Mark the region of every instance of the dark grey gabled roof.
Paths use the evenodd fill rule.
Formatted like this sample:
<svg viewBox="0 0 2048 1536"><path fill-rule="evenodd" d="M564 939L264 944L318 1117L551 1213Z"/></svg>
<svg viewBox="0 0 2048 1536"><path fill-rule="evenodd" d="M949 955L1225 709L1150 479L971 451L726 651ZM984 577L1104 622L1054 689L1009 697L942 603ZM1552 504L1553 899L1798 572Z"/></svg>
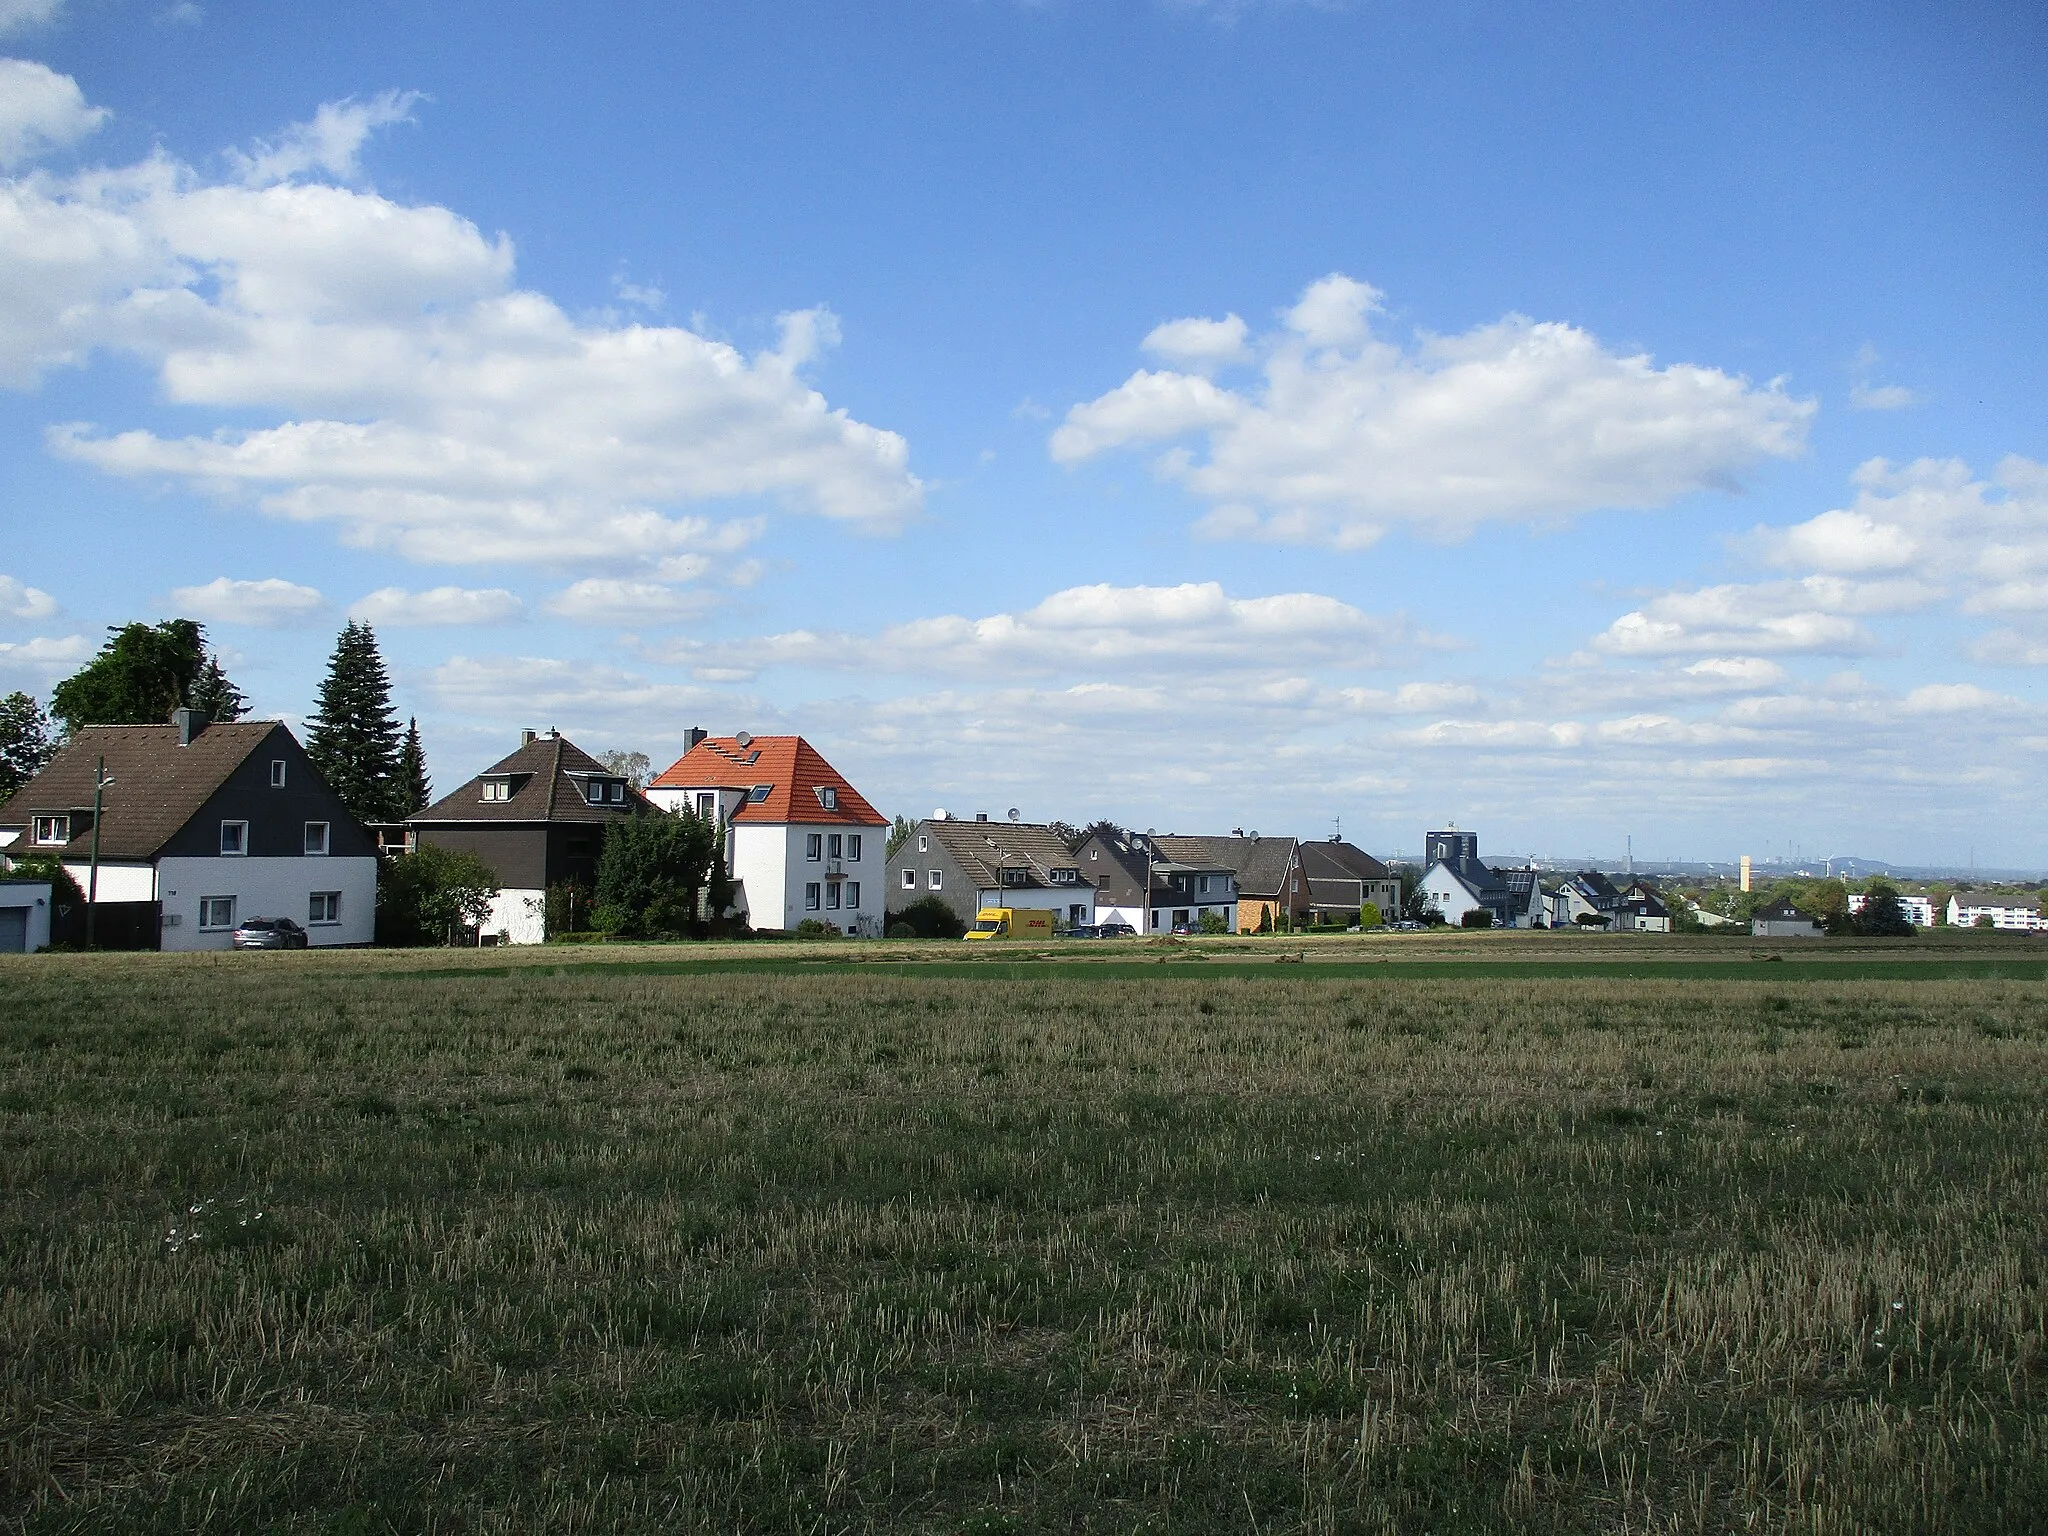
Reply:
<svg viewBox="0 0 2048 1536"><path fill-rule="evenodd" d="M1299 857L1304 873L1312 879L1340 879L1382 881L1392 878L1387 866L1369 854L1346 842L1328 840L1319 842L1302 842L1299 846Z"/></svg>
<svg viewBox="0 0 2048 1536"><path fill-rule="evenodd" d="M1076 869L1078 885L1095 885L1062 839L1047 826L997 821L925 820L917 829L943 846L980 890L998 888L1001 868L1027 868L1031 885L1053 887L1052 869ZM1058 882L1058 888L1068 888L1069 882Z"/></svg>
<svg viewBox="0 0 2048 1536"><path fill-rule="evenodd" d="M1171 861L1193 869L1211 871L1225 870L1234 874L1239 894L1247 897L1273 899L1281 894L1296 855L1297 840L1286 837L1269 838L1226 836L1164 835L1152 839L1162 854Z"/></svg>
<svg viewBox="0 0 2048 1536"><path fill-rule="evenodd" d="M655 810L651 802L628 782L622 804L591 805L582 790L589 777L618 778L594 758L559 735L540 735L407 820L412 824L496 823L503 824L568 823L603 824L623 814ZM483 800L482 787L486 779L510 779L510 793L505 800Z"/></svg>
<svg viewBox="0 0 2048 1536"><path fill-rule="evenodd" d="M0 827L27 827L33 815L89 812L94 802L94 771L101 756L114 783L104 791L99 852L106 859L152 859L198 812L247 759L275 732L290 733L280 721L208 723L183 746L178 725L81 726L38 775L0 807ZM34 850L83 857L90 847L90 816L74 817L75 835L68 845ZM19 855L31 851L23 839L8 851Z"/></svg>

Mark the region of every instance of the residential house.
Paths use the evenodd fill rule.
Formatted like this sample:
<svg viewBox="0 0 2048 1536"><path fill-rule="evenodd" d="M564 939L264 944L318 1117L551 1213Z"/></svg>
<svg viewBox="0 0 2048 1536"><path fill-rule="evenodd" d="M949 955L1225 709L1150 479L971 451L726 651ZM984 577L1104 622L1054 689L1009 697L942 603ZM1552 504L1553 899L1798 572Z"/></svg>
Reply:
<svg viewBox="0 0 2048 1536"><path fill-rule="evenodd" d="M1220 839L1127 832L1111 836L1099 833L1090 837L1076 853L1088 877L1098 880L1098 921L1127 923L1140 933L1169 933L1178 928L1197 928L1210 916L1230 930L1238 928L1236 875L1223 855L1211 850ZM1169 852L1169 846L1179 849L1179 858Z"/></svg>
<svg viewBox="0 0 2048 1536"><path fill-rule="evenodd" d="M1930 928L1936 924L1936 911L1932 898L1924 894L1896 893L1903 916L1916 928ZM1853 915L1860 914L1868 899L1867 893L1850 893L1847 898L1847 910Z"/></svg>
<svg viewBox="0 0 2048 1536"><path fill-rule="evenodd" d="M1568 876L1558 882L1551 898L1551 927L1603 928L1613 932L1621 926L1625 895L1607 876L1597 870L1586 870Z"/></svg>
<svg viewBox="0 0 2048 1536"><path fill-rule="evenodd" d="M1361 906L1368 902L1378 907L1386 921L1397 921L1400 916L1400 881L1381 861L1335 836L1327 841L1301 843L1298 859L1308 887L1311 920L1356 924Z"/></svg>
<svg viewBox="0 0 2048 1536"><path fill-rule="evenodd" d="M1468 912L1486 910L1494 927L1539 927L1544 916L1541 884L1535 869L1495 870L1479 860L1477 834L1452 827L1425 834L1425 870L1417 892L1420 900L1454 926L1462 925Z"/></svg>
<svg viewBox="0 0 2048 1536"><path fill-rule="evenodd" d="M1824 936L1822 928L1809 916L1795 907L1788 898L1781 897L1752 914L1751 928L1753 936L1769 938L1803 938Z"/></svg>
<svg viewBox="0 0 2048 1536"><path fill-rule="evenodd" d="M972 820L938 816L921 821L888 863L886 878L890 906L899 910L922 898L938 898L965 923L971 924L979 909L1001 907L1051 911L1059 924L1088 926L1102 919L1096 878L1048 825L995 820L980 814Z"/></svg>
<svg viewBox="0 0 2048 1536"><path fill-rule="evenodd" d="M690 811L718 825L734 889L734 905L755 929L791 931L809 919L856 937L881 937L889 894L885 888L888 821L805 739L797 735L713 737L693 728L684 755L648 784L648 798L665 809Z"/></svg>
<svg viewBox="0 0 2048 1536"><path fill-rule="evenodd" d="M2004 931L2040 931L2044 926L2041 916L2039 897L2028 893L1958 892L1952 894L1946 913L1948 925L1956 927L1976 927L1989 918L1989 926Z"/></svg>
<svg viewBox="0 0 2048 1536"><path fill-rule="evenodd" d="M406 821L408 844L472 853L493 871L501 887L481 931L509 944L541 943L546 937L545 906L547 890L560 886L594 887L606 827L621 818L649 812L651 803L627 780L554 731L523 730L519 748Z"/></svg>
<svg viewBox="0 0 2048 1536"><path fill-rule="evenodd" d="M163 726L84 726L0 810L0 853L54 852L95 905L98 939L127 930L126 946L182 951L229 948L233 928L253 917L288 918L306 928L311 945L367 945L374 936L377 861L373 840L324 783L290 730L278 721L211 723L182 708ZM93 865L95 776L103 761L106 776L97 831L97 872Z"/></svg>
<svg viewBox="0 0 2048 1536"><path fill-rule="evenodd" d="M1668 933L1672 930L1669 909L1655 886L1647 881L1636 881L1622 893L1622 901L1616 913L1615 927L1618 931Z"/></svg>
<svg viewBox="0 0 2048 1536"><path fill-rule="evenodd" d="M1296 839L1235 832L1227 836L1192 836L1168 835L1151 838L1166 861L1180 864L1195 875L1194 896L1207 898L1212 910L1220 887L1215 885L1216 873L1227 870L1232 877L1234 897L1232 924L1239 932L1252 933L1307 921L1311 896L1301 866ZM1138 875L1129 875L1130 912L1149 913L1148 903L1136 896ZM1202 873L1207 872L1212 883L1207 889L1201 885ZM1137 865L1144 862L1143 856L1130 852ZM1133 927L1143 927L1145 921L1132 917Z"/></svg>

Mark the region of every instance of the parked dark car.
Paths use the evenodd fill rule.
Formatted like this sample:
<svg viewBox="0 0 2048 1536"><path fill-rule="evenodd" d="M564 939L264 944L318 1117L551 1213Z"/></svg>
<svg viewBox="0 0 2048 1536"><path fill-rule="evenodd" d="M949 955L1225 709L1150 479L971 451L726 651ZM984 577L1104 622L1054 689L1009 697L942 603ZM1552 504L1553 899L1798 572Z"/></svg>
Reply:
<svg viewBox="0 0 2048 1536"><path fill-rule="evenodd" d="M231 944L234 949L281 949L308 948L309 939L305 930L288 918L272 919L257 917L246 921L231 932Z"/></svg>
<svg viewBox="0 0 2048 1536"><path fill-rule="evenodd" d="M1095 925L1095 935L1102 938L1130 937L1136 935L1136 929L1128 923L1118 920L1112 920Z"/></svg>
<svg viewBox="0 0 2048 1536"><path fill-rule="evenodd" d="M1084 924L1074 924L1061 931L1062 936L1079 939L1094 938L1099 936L1099 930L1097 926Z"/></svg>

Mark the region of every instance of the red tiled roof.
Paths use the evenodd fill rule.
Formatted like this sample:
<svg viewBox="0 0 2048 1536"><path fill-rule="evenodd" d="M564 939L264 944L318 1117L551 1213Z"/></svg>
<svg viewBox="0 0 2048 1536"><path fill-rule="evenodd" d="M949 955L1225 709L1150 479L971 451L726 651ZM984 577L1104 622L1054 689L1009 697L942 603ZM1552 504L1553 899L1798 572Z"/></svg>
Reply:
<svg viewBox="0 0 2048 1536"><path fill-rule="evenodd" d="M709 738L699 743L650 783L649 789L748 789L765 783L771 787L765 801L744 803L731 819L735 823L785 823L884 826L890 825L818 752L799 736L753 737L743 749L734 738ZM836 788L837 810L827 810L814 792L821 785Z"/></svg>

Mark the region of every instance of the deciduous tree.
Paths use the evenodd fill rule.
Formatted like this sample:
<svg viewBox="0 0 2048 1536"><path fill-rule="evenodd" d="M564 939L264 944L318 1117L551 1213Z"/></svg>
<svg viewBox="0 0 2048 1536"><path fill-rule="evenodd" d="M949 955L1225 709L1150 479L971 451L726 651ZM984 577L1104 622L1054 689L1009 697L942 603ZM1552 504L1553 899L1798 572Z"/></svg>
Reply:
<svg viewBox="0 0 2048 1536"><path fill-rule="evenodd" d="M0 802L9 798L41 771L54 751L49 720L33 695L17 691L0 700Z"/></svg>
<svg viewBox="0 0 2048 1536"><path fill-rule="evenodd" d="M51 714L63 722L67 735L86 725L161 724L180 706L231 711L225 714L206 713L206 719L239 718L244 701L206 648L203 626L189 619L172 619L152 626L140 623L109 627L110 639L84 668L58 684L51 695Z"/></svg>

